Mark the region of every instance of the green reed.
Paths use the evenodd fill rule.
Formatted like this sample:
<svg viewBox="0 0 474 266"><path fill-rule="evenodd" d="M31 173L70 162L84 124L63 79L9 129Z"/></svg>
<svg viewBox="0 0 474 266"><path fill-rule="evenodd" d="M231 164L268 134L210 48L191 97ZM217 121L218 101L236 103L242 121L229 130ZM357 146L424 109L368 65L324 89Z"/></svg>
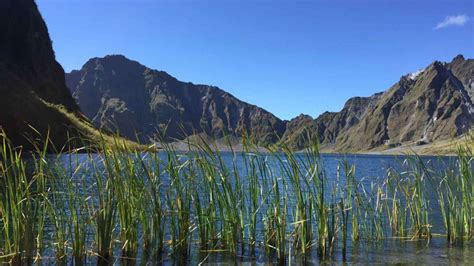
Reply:
<svg viewBox="0 0 474 266"><path fill-rule="evenodd" d="M248 198L244 200L246 200L248 206L246 212L249 220L248 227L249 241L253 251L254 251L257 239L257 216L260 209L260 200L262 199L262 195L260 193L261 188L265 185L267 178L267 172L265 167L262 167L261 161L259 160L261 156L259 152L252 153L253 149L253 145L244 140L244 151L241 156L245 170L245 174L247 178L248 185L246 187L246 191L248 191ZM235 166L234 171L238 171Z"/></svg>
<svg viewBox="0 0 474 266"><path fill-rule="evenodd" d="M160 254L163 252L164 242L164 235L165 217L163 204L161 196L162 178L163 173L162 172L161 161L159 157L156 153L153 153L148 156L149 163L146 162L145 158L141 157L140 162L144 173L146 184L144 184L145 188L141 196L141 206L137 206L140 212L140 220L143 230L143 244L145 252L156 254Z"/></svg>
<svg viewBox="0 0 474 266"><path fill-rule="evenodd" d="M319 153L319 144L317 139L313 139L310 146L305 152L306 163L303 163L303 168L307 169L306 171L309 176L309 181L311 182L311 186L308 185L311 195L312 210L312 216L313 216L317 227L316 231L317 233L318 253L320 257L324 259L331 248L333 243L333 237L331 236L331 218L335 217L330 217L331 211L335 211L330 205L327 193L330 191L330 186ZM335 229L334 225L332 229Z"/></svg>
<svg viewBox="0 0 474 266"><path fill-rule="evenodd" d="M391 229L391 233L393 237L398 237L402 238L407 237L407 221L408 217L406 204L402 200L399 195L401 192L400 185L401 187L399 175L392 170L387 171L387 178L386 187L387 199L385 207L387 214L389 225Z"/></svg>
<svg viewBox="0 0 474 266"><path fill-rule="evenodd" d="M66 212L67 204L66 194L63 192L64 188L60 186L64 183L59 180L59 179L51 181L51 192L49 196L49 203L46 208L48 213L49 221L54 227L53 233L54 237L54 246L56 250L56 256L58 261L62 261L66 258L67 254L67 244L69 236L69 218Z"/></svg>
<svg viewBox="0 0 474 266"><path fill-rule="evenodd" d="M410 237L415 238L431 238L431 226L429 218L430 208L430 203L427 196L427 192L430 186L430 176L422 160L418 157L411 157L404 162L408 165L408 170L395 175L399 180L399 188L406 206L408 219L410 228L406 228L409 230Z"/></svg>
<svg viewBox="0 0 474 266"><path fill-rule="evenodd" d="M103 142L100 148L90 149L83 157L78 154L86 150L71 150L66 160L59 162L61 154L54 158L47 158L49 140L37 146L30 159L24 160L21 150L13 148L3 136L0 157L1 190L0 201L0 258L12 263L31 262L35 254L39 260L44 247L54 249L58 262L65 262L68 256L73 256L76 264L82 264L86 256L95 255L102 261L110 262L115 248L121 248L122 257L137 258L140 247L159 261L169 253L179 262L186 262L193 248L198 248L204 254L211 252L227 252L234 255L250 250L251 257L260 246L281 263L287 258L289 250L295 250L305 256L315 247L321 259L326 260L340 248L345 261L349 241L381 241L389 238L406 239L429 239L432 235L432 213L439 210L442 214L448 242L469 241L473 235L474 187L472 168L472 150L460 147L457 156L457 164L448 166L442 174L430 168L419 157L412 157L405 162L402 170L390 169L386 176L373 180L356 178L356 169L346 161L339 162L336 177L326 175L316 139L304 152L296 153L287 148L270 148L264 151L249 140L245 143L243 153L236 153L231 146L226 158L217 148L217 143L187 143L192 152L179 152L166 143L161 143L161 153L145 153L132 149L119 139L111 146ZM50 243L43 237L45 225L53 229ZM431 205L429 191L434 191L438 205Z"/></svg>
<svg viewBox="0 0 474 266"><path fill-rule="evenodd" d="M346 259L347 247L347 243L349 227L349 222L350 220L354 235L357 234L358 223L357 222L357 217L353 213L353 199L355 192L356 187L355 172L355 166L351 165L346 161L344 161L338 165L337 171L338 175L338 183L341 180L339 179L341 168L344 173L344 184L339 191L340 196L339 203L339 208L341 212L341 219L342 241L342 251L344 260ZM352 239L356 239L355 235Z"/></svg>
<svg viewBox="0 0 474 266"><path fill-rule="evenodd" d="M93 164L93 169L92 174L95 180L94 198L97 199L97 203L91 201L93 211L93 215L95 222L95 234L97 250L97 254L100 261L108 262L111 258L113 253L114 231L116 223L117 204L116 195L116 190L114 186L114 180L115 176L109 176L106 174L114 173L114 166L112 160L108 151L105 151L100 159L101 162L104 169L101 170L98 165ZM93 161L95 159L90 156L89 160Z"/></svg>
<svg viewBox="0 0 474 266"><path fill-rule="evenodd" d="M167 194L167 204L170 211L171 240L173 254L177 259L184 260L187 258L190 246L189 247L191 232L191 219L191 205L192 197L190 193L191 189L189 180L192 180L194 174L189 161L183 164L180 163L179 159L175 153L171 152L167 154L168 158L168 163L166 167L166 170L170 177L170 188Z"/></svg>
<svg viewBox="0 0 474 266"><path fill-rule="evenodd" d="M474 231L473 224L474 200L474 183L473 179L474 175L472 166L473 162L472 150L468 147L459 147L457 154L458 163L456 168L445 171L438 188L438 201L440 205L448 241L452 243L462 240L468 240L472 239Z"/></svg>
<svg viewBox="0 0 474 266"><path fill-rule="evenodd" d="M194 205L199 227L199 236L202 249L206 250L215 248L216 247L218 235L217 230L217 218L218 213L217 210L217 206L214 179L216 175L216 169L208 164L205 158L205 155L200 155L195 160L198 167L202 182L200 184L196 184L196 188L200 186L201 190L194 190Z"/></svg>
<svg viewBox="0 0 474 266"><path fill-rule="evenodd" d="M66 180L68 199L68 208L70 216L69 220L70 235L72 250L72 255L76 264L81 265L87 253L87 235L90 224L90 219L88 215L87 197L85 193L83 193L86 189L84 183L75 183L75 178L74 173L78 173L80 170L80 164L78 168L74 169L72 177ZM84 180L84 178L80 178L79 180Z"/></svg>
<svg viewBox="0 0 474 266"><path fill-rule="evenodd" d="M45 174L44 170L46 162L45 157L49 142L48 135L46 139L44 146L35 146L36 150L30 154L33 159L33 163L27 164L22 158L23 155L20 149L13 147L3 132L0 132L0 140L2 144L0 151L0 177L2 181L0 184L0 220L3 228L0 234L0 241L2 241L1 252L1 258L13 264L26 263L32 263L36 251L39 258L43 247L43 232L46 216L45 212L46 198Z"/></svg>
<svg viewBox="0 0 474 266"><path fill-rule="evenodd" d="M0 168L3 182L1 184L1 195L0 206L2 222L2 257L7 259L15 263L21 262L21 254L22 250L21 241L24 234L24 229L26 221L23 215L23 204L18 204L24 200L23 195L27 186L26 168L25 164L21 159L21 153L14 149L4 135L2 135L2 148L1 153Z"/></svg>
<svg viewBox="0 0 474 266"><path fill-rule="evenodd" d="M121 248L122 252L122 257L127 258L133 258L137 255L139 244L139 237L138 233L141 214L140 210L144 209L141 196L144 192L144 172L141 164L139 163L140 159L140 154L134 153L125 146L122 151L112 150L111 155L113 167L105 167L113 172L108 172L108 177L113 176L112 180L115 190L115 194L120 231Z"/></svg>
<svg viewBox="0 0 474 266"><path fill-rule="evenodd" d="M277 257L280 262L284 261L285 255L287 238L287 213L288 205L287 201L288 196L286 192L285 183L281 184L283 185L284 192L281 192L279 181L277 177L273 177L271 181L272 187L272 198L275 199L268 204L267 209L269 212L267 217L268 221L269 227L266 234L266 246L272 246L276 249L277 253Z"/></svg>
<svg viewBox="0 0 474 266"><path fill-rule="evenodd" d="M295 211L293 214L294 220L292 224L294 226L294 230L293 234L295 247L299 249L304 254L308 251L311 240L311 225L310 214L311 216L310 207L311 203L308 198L308 191L304 190L308 188L306 180L301 180L307 177L301 175L299 162L295 155L289 151L285 151L285 161L281 161L284 174L284 177L288 179L291 186L292 192L296 199L295 206Z"/></svg>

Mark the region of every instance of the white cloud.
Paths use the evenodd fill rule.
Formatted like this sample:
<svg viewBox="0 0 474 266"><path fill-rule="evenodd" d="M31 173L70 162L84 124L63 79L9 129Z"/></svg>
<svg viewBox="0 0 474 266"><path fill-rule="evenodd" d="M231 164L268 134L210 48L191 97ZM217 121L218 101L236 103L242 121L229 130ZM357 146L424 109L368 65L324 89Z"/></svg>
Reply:
<svg viewBox="0 0 474 266"><path fill-rule="evenodd" d="M469 19L470 18L466 15L458 15L456 16L447 16L442 22L438 23L434 29L436 30L451 26L464 26Z"/></svg>

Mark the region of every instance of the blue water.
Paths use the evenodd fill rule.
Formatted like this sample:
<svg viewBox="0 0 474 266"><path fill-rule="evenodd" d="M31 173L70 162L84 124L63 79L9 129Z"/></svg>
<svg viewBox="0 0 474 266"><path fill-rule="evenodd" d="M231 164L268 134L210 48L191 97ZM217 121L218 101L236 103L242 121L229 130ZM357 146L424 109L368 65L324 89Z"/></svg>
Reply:
<svg viewBox="0 0 474 266"><path fill-rule="evenodd" d="M349 243L346 259L348 263L370 264L375 263L389 264L408 263L413 264L417 263L428 264L467 264L474 261L474 246L470 243L464 243L453 245L448 244L444 237L434 235L433 239L411 240L389 239L378 241L362 241L355 243ZM338 165L344 161L355 166L356 179L368 187L373 183L382 182L390 168L400 171L406 170L408 166L407 161L410 157L402 156L378 155L357 155L351 154L345 155L325 154L321 156L327 178L334 181L338 173ZM237 255L233 255L223 252L201 253L197 249L192 250L187 263L192 264L197 264L201 262L213 264L233 264L237 262L276 263L276 256L265 252L263 248L258 246L255 253L245 250ZM425 156L421 158L428 168L441 171L456 163L456 157L443 157ZM322 262L314 248L305 258L293 250L289 250L286 262L294 264L307 263L315 264ZM430 202L432 210L431 217L434 234L444 234L444 229L435 198ZM163 254L160 261L150 261L140 256L131 262L142 264L153 264L157 263L172 264L176 262L168 251ZM341 247L336 247L334 254L324 262L343 262ZM232 162L233 158L231 153L222 153L223 158L229 169L232 169ZM245 173L242 156L236 156L238 170L243 177ZM74 155L81 164L91 164L87 155ZM72 157L64 155L61 159L63 165L68 166ZM88 186L93 186L94 180L90 177L86 182ZM87 263L93 264L97 262L95 258L88 258ZM269 165L276 164L276 160L269 157ZM163 178L164 182L163 191L167 188L167 179ZM280 170L275 165L275 174L281 174ZM116 258L114 264L123 262L120 258ZM166 156L161 153L161 158L166 162ZM47 229L46 233L51 234L52 227ZM183 160L187 158L186 154L182 154ZM99 160L101 156L97 155L94 159ZM288 248L292 248L290 244L286 244ZM119 249L114 254L120 254Z"/></svg>

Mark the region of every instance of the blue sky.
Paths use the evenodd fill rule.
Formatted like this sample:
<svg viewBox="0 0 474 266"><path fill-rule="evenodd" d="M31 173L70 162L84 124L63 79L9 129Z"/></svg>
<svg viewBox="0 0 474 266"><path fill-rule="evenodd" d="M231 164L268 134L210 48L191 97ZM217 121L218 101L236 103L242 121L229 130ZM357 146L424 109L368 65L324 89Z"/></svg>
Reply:
<svg viewBox="0 0 474 266"><path fill-rule="evenodd" d="M262 107L283 119L289 119L301 113L315 117L325 111L339 111L347 99L353 96L367 96L386 89L398 80L401 75L421 69L435 60L448 61L460 53L469 58L474 58L474 1L444 0L420 0L276 1L167 1L133 0L36 0L48 26L57 58L66 70L79 69L90 57L100 57L110 54L122 54L151 68L166 71L181 80L218 86L245 101Z"/></svg>

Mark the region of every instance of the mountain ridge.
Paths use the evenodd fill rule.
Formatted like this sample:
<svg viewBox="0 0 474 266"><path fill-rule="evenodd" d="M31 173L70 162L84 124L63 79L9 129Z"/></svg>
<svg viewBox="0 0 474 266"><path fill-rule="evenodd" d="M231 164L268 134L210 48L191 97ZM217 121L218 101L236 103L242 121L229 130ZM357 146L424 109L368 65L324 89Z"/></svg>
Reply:
<svg viewBox="0 0 474 266"><path fill-rule="evenodd" d="M307 144L307 135L317 136L323 146L338 151L361 151L384 147L388 148L410 143L428 143L457 137L469 131L473 125L471 84L474 65L472 59L466 59L461 55L456 56L450 63L435 61L422 70L404 75L387 90L365 97L356 96L348 99L339 112L325 112L315 118L302 114L290 120L282 120L260 107L241 101L231 94L217 87L180 81L164 71L153 70L121 55L108 55L110 56L92 58L79 70L66 74L68 86L81 107L86 106L95 99L81 100L81 95L99 93L100 97L96 96L96 107L93 112L85 113L99 128L110 126L103 119L116 118L115 114L127 112L129 103L116 95L119 87L128 81L122 80L121 85L113 84L114 79L122 79L106 61L113 59L125 61L140 68L144 80L150 79L150 85L140 81L130 88L134 91L147 90L149 94L157 87L165 86L165 92L156 93L155 97L147 98L152 107L154 101L162 105L156 108L154 115L161 115L160 122L172 118L179 120L182 116L173 116L173 110L179 110L178 114L200 113L199 117L193 117L194 121L183 119L193 130L184 130L183 135L176 134L177 126L172 127L172 137L180 141L191 135L205 133L216 138L222 138L225 131L234 136L242 134L254 135L260 144L269 145L286 145L295 150L303 149ZM109 114L103 104L108 101L114 110ZM153 83L153 79L161 76L161 81ZM185 98L195 98L191 104ZM249 114L243 114L241 110L250 110ZM127 128L139 127L138 123ZM253 117L254 123L246 122ZM175 92L186 91L183 95ZM144 101L142 96L141 105L148 101ZM126 136L130 138L131 133L127 132ZM91 72L95 78L91 81ZM166 84L175 84L167 88ZM97 99L102 99L101 106ZM151 132L157 128L147 130ZM96 85L105 81L102 85Z"/></svg>
<svg viewBox="0 0 474 266"><path fill-rule="evenodd" d="M328 142L321 131L328 127L328 125L340 122L336 115L344 116L348 111L352 98L347 101L344 107L340 112L324 113L312 121L307 123L306 127L312 131L319 128L319 136L322 144L338 151L362 151L384 146L389 148L408 143L427 143L457 137L469 131L473 125L472 98L468 97L468 90L460 83L460 79L471 81L467 76L474 71L473 64L474 60L470 59L465 60L462 55L458 55L449 63L435 61L426 68L416 72L403 75L398 82L393 85L386 91L372 95L373 101L365 102L366 106L358 106L369 110L368 114L359 116L359 121L348 128L337 127L329 133L337 133L330 138L337 141ZM459 79L450 70L454 68L465 76ZM432 132L431 136L424 136L418 131L422 127L428 132ZM410 112L426 108L422 105L426 105L427 112L420 111L418 115ZM442 119L444 123L436 123L438 118ZM454 121L449 119L451 115L455 116ZM304 147L296 145L295 149L299 149ZM433 119L434 114L440 116ZM286 140L291 144L295 142Z"/></svg>
<svg viewBox="0 0 474 266"><path fill-rule="evenodd" d="M217 138L223 137L224 133L235 135L247 134L252 135L262 144L276 142L284 128L284 122L265 110L254 105L245 102L217 87L187 82L182 82L165 72L151 69L121 55L110 55L104 57L91 59L79 70L66 74L68 86L86 115L98 128L112 128L117 125L118 131L129 138L134 138L135 130L142 134L141 140L147 140L155 138L156 132L166 133L168 137L182 139L190 135L204 132ZM131 120L138 122L127 126L125 120ZM135 92L133 96L129 91Z"/></svg>
<svg viewBox="0 0 474 266"><path fill-rule="evenodd" d="M68 142L70 137L65 131L71 131L73 137L100 133L94 127L120 132L125 137L151 143L166 135L166 141L197 139L189 136L209 136L215 140L230 134L235 144L237 138L247 134L261 145L286 145L295 150L303 149L308 144L307 137L318 137L323 147L336 151L366 151L437 142L457 138L472 130L474 123L474 60L458 55L448 62L435 61L423 69L404 75L387 90L365 97L353 97L348 99L339 112L325 112L315 118L302 114L290 120L282 120L265 109L241 100L216 86L181 81L164 71L151 69L122 55L112 55L88 59L82 68L66 74L56 59L47 27L33 0L5 0L0 3L0 114L0 129L6 133L15 145L27 146L32 135L50 135L56 144L62 145Z"/></svg>

